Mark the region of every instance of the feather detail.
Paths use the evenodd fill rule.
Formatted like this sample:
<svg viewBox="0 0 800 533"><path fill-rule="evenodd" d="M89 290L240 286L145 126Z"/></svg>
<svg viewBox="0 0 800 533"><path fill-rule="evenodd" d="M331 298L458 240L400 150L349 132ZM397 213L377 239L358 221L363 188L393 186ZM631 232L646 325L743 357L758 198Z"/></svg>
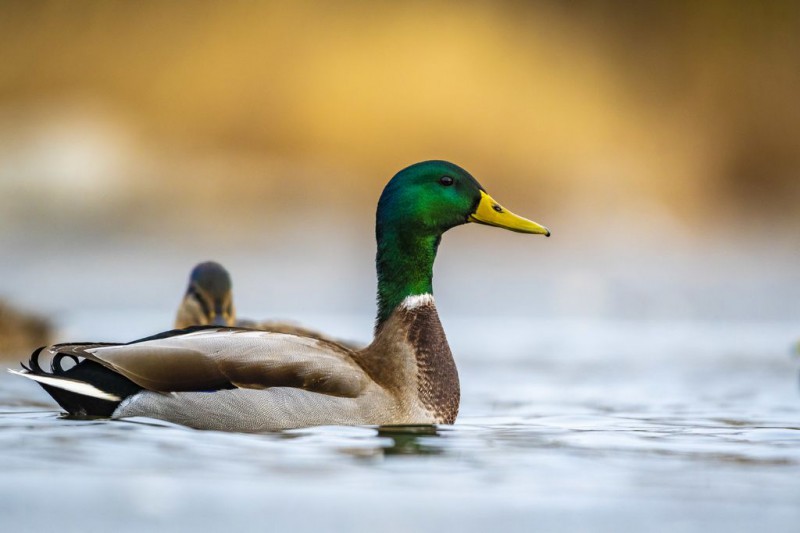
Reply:
<svg viewBox="0 0 800 533"><path fill-rule="evenodd" d="M401 303L401 305L404 309L409 310L424 306L433 305L434 301L433 295L428 293L423 293L425 294L411 295L405 298Z"/></svg>
<svg viewBox="0 0 800 533"><path fill-rule="evenodd" d="M103 391L88 383L68 378L43 375L36 375L26 370L19 371L11 369L7 369L9 373L27 378L40 383L81 395L116 402L122 400L119 396Z"/></svg>

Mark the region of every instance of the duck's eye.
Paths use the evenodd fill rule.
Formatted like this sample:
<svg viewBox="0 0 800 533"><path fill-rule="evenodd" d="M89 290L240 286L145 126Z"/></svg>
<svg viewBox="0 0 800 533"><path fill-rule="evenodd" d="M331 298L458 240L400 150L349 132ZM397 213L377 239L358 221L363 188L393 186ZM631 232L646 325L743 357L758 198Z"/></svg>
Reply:
<svg viewBox="0 0 800 533"><path fill-rule="evenodd" d="M442 176L439 181L443 186L449 186L453 185L454 181L453 177L447 176Z"/></svg>

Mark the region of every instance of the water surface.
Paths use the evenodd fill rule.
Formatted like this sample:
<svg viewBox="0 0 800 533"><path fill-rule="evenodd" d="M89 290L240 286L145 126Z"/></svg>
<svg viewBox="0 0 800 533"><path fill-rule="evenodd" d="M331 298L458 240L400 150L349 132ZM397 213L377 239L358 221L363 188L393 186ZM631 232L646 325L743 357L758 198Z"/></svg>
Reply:
<svg viewBox="0 0 800 533"><path fill-rule="evenodd" d="M36 385L9 375L0 376L0 519L4 530L131 531L154 525L172 530L339 531L378 529L382 531L755 531L796 531L800 520L800 400L795 363L788 352L796 328L791 324L549 321L445 319L462 378L462 410L455 426L394 428L320 427L255 436L197 431L152 420L81 421L61 419L56 406Z"/></svg>

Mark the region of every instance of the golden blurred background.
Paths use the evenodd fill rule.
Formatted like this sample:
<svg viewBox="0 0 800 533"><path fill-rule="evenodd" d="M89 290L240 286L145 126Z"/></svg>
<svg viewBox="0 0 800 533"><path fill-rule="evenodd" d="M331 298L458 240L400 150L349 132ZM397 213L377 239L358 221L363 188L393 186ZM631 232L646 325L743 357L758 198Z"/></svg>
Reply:
<svg viewBox="0 0 800 533"><path fill-rule="evenodd" d="M275 306L302 317L307 311L371 313L374 206L385 182L401 167L428 158L448 159L465 167L506 207L552 227L554 238L536 242L460 229L447 236L437 268L437 293L451 296L452 313L467 308L465 292L472 298L505 298L516 314L588 316L798 319L800 244L800 4L787 2L402 2L47 2L22 0L0 3L0 241L5 249L0 294L57 318L68 309L122 305L169 308L177 299L193 262L215 257L230 266L245 310L273 314Z"/></svg>

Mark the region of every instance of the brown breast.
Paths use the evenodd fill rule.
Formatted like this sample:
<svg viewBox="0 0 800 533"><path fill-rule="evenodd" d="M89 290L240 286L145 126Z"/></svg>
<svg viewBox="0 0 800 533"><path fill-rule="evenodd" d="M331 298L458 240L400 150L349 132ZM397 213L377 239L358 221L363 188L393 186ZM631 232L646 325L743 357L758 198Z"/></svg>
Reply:
<svg viewBox="0 0 800 533"><path fill-rule="evenodd" d="M412 399L414 404L423 408L439 423L453 423L457 416L460 400L460 386L456 366L432 298L419 298L413 306L400 305L385 323L381 325L376 333L375 341L365 350L356 354L355 358L373 380L401 399Z"/></svg>

